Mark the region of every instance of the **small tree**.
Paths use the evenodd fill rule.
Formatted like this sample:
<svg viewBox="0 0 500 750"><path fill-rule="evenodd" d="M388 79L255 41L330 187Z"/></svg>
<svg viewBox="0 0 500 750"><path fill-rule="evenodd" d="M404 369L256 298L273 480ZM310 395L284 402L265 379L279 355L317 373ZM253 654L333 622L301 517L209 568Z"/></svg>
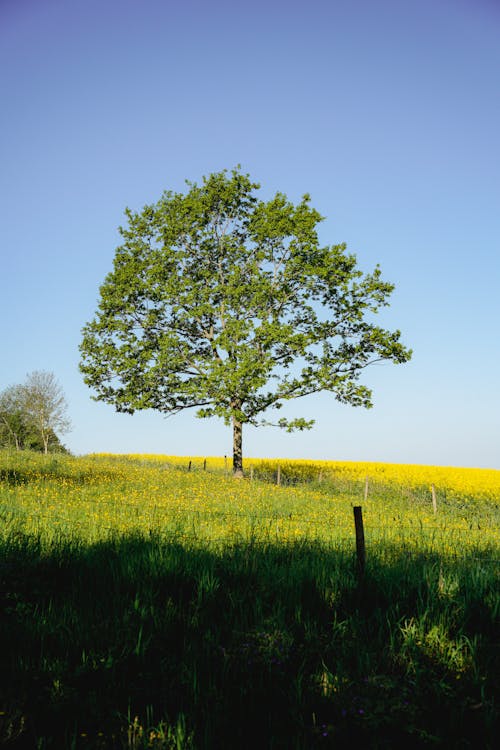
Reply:
<svg viewBox="0 0 500 750"><path fill-rule="evenodd" d="M28 423L24 408L24 390L22 385L14 385L5 389L0 395L0 445L3 447L14 447L19 450L30 446L33 435L33 427Z"/></svg>
<svg viewBox="0 0 500 750"><path fill-rule="evenodd" d="M194 406L199 417L219 416L233 426L233 471L242 476L242 425L270 424L262 416L271 408L279 409L285 401L324 390L332 392L340 402L371 407L372 391L357 382L365 367L376 361L406 362L412 353L399 342L400 333L383 330L368 318L386 304L394 286L382 281L379 267L366 276L357 268L355 256L347 253L345 245L320 246L316 229L322 218L311 206L308 194L295 206L280 192L268 202L256 198L257 185L238 170L209 175L200 186L189 182L186 194L168 192L156 203L135 214L127 208L128 228L119 228L124 242L116 251L114 268L103 283L97 316L83 328L80 366L85 382L96 391L95 399L111 403L121 412L152 408L169 415ZM313 421L280 419L276 424L289 430L309 428Z"/></svg>
<svg viewBox="0 0 500 750"><path fill-rule="evenodd" d="M42 371L35 371L28 375L26 382L22 387L23 412L27 421L33 428L40 439L43 446L43 452L47 455L50 442L58 441L57 433L67 433L70 429L70 422L67 415L67 404L64 394L53 373Z"/></svg>

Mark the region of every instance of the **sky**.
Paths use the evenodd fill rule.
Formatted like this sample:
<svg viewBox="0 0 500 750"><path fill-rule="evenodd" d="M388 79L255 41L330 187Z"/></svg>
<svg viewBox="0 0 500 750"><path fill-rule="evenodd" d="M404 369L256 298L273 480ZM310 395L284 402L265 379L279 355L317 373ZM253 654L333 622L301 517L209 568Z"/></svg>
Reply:
<svg viewBox="0 0 500 750"><path fill-rule="evenodd" d="M95 402L78 369L81 329L95 314L101 285L113 262L126 207L136 210L159 199L164 190L184 191L186 179L199 182L204 175L240 164L260 185L263 199L281 190L294 202L309 192L312 204L325 218L319 234L324 245L345 242L365 272L380 264L384 278L396 284L390 305L379 318L382 325L402 331L402 341L414 351L411 363L395 366L389 363L367 369L362 382L374 390L374 409L366 410L339 404L330 393L293 401L286 414L316 420L314 430L290 435L273 428L248 428L244 434L244 455L500 468L500 43L500 0L277 0L183 0L0 0L0 390L23 381L34 369L53 372L64 391L73 428L62 440L73 453L156 453L191 456L232 454L232 433L219 420L198 420L191 410L168 419L157 413L117 414L112 405Z"/></svg>

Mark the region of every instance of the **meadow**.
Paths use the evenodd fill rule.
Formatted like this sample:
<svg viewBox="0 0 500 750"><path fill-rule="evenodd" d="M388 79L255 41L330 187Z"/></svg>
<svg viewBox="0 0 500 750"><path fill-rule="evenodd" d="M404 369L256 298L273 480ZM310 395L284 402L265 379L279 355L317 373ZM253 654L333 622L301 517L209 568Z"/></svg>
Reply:
<svg viewBox="0 0 500 750"><path fill-rule="evenodd" d="M0 743L13 748L343 748L359 744L368 748L493 748L498 730L499 619L500 472L491 470L334 462L247 460L247 479L237 481L228 474L225 458L140 455L43 456L27 452L0 452L0 576L1 580ZM361 575L356 565L353 505L363 506L367 566Z"/></svg>

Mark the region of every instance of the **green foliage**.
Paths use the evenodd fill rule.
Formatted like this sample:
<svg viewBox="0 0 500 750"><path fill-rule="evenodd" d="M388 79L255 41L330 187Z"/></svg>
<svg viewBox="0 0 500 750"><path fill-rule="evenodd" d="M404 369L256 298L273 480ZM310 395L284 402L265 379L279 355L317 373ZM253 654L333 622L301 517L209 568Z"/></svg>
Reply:
<svg viewBox="0 0 500 750"><path fill-rule="evenodd" d="M285 402L324 390L331 392L339 401L356 406L372 406L372 392L358 380L367 365L382 360L404 363L412 354L400 341L400 331L391 332L376 325L370 318L387 303L394 286L382 280L378 265L372 273L362 274L345 245L320 246L316 227L323 218L311 206L308 194L295 206L280 192L268 201L259 200L255 192L260 187L237 169L209 175L200 186L189 182L186 194L166 192L158 202L136 213L126 209L128 225L120 230L124 242L116 251L114 266L101 287L97 315L83 330L80 367L86 383L95 390L95 398L113 404L119 412L151 408L170 415L186 408L195 408L199 417L219 416L241 432L241 424L270 424L261 416L269 409L280 409ZM313 422L282 418L276 424L286 429L307 429Z"/></svg>
<svg viewBox="0 0 500 750"><path fill-rule="evenodd" d="M6 388L0 395L0 443L1 447L9 447L20 449L31 446L33 439L36 439L36 432L33 425L29 421L25 412L24 405L24 392L22 386L17 385Z"/></svg>

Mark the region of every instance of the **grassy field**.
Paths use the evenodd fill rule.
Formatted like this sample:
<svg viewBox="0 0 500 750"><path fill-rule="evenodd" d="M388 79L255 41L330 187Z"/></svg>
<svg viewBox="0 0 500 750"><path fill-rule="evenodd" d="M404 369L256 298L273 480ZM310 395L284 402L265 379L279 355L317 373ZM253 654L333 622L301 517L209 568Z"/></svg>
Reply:
<svg viewBox="0 0 500 750"><path fill-rule="evenodd" d="M133 456L46 457L24 453L0 453L1 577L0 744L14 748L340 748L358 745L370 748L494 748L498 728L499 623L500 471L336 462L247 461L254 480L234 480L226 474L224 458ZM356 568L353 505L363 505L367 554L364 576Z"/></svg>

